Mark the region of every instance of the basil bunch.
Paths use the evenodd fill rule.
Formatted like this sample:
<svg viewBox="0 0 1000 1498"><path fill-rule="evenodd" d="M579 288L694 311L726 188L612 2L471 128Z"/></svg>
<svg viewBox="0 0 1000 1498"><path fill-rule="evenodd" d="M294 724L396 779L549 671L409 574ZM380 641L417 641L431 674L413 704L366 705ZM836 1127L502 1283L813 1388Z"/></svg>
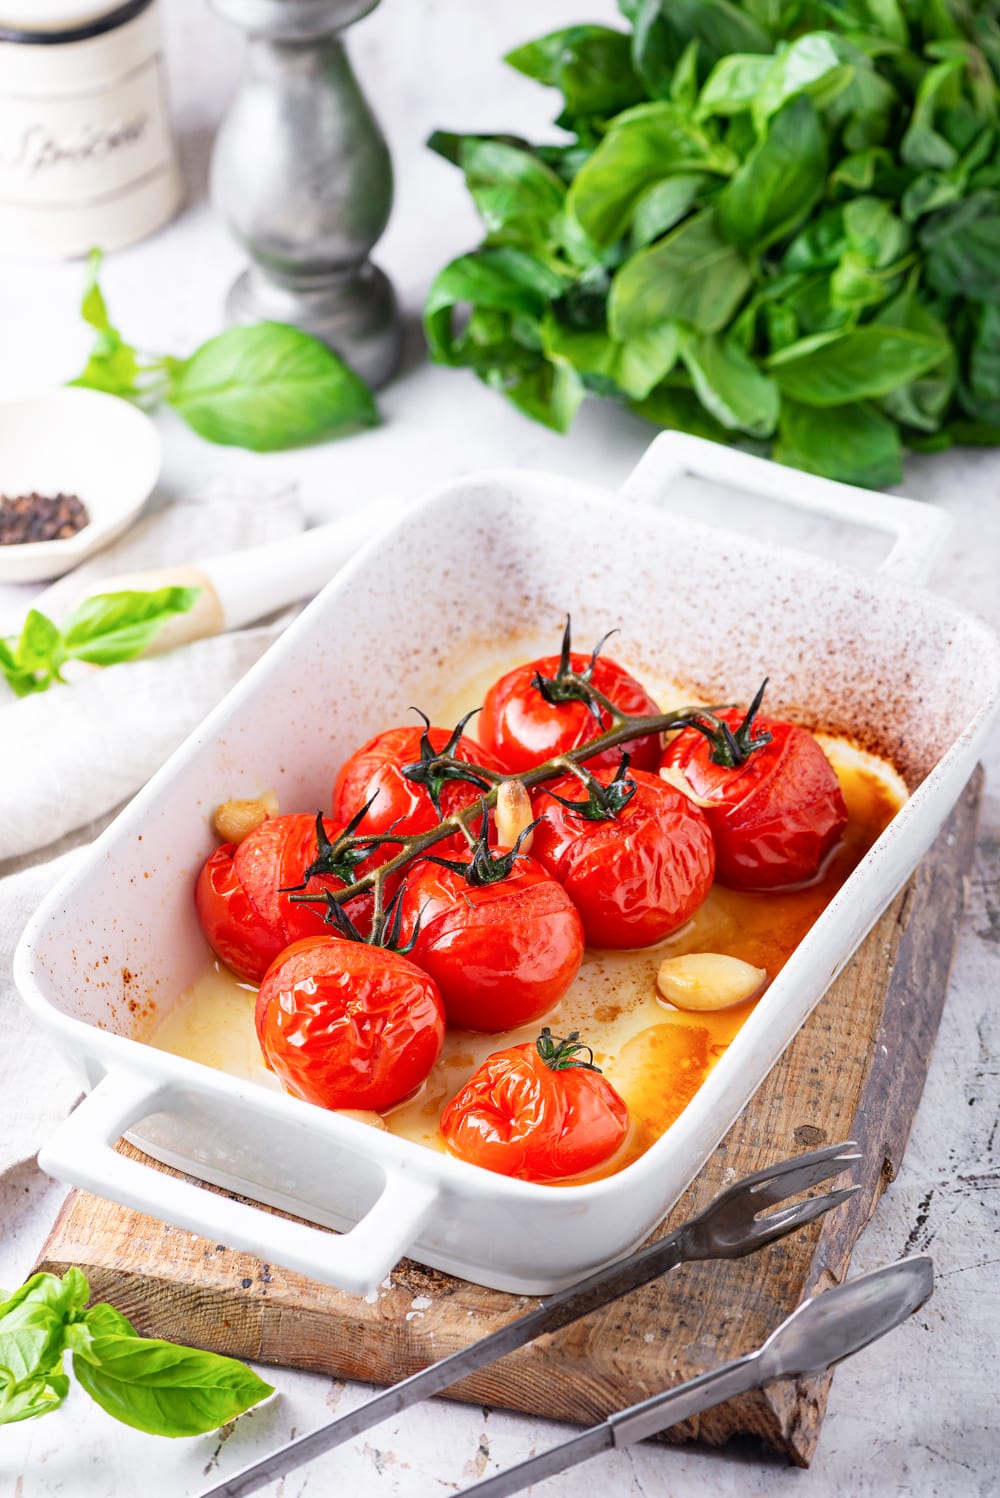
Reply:
<svg viewBox="0 0 1000 1498"><path fill-rule="evenodd" d="M435 134L430 145L462 168L488 233L480 248L453 261L434 280L426 307L426 334L436 361L470 368L535 419L564 432L587 391L619 400L657 424L748 447L818 474L875 487L899 481L903 447L936 452L957 443L1000 444L1000 0L618 0L631 34L595 25L570 27L519 48L505 59L517 70L562 92L565 143L535 146L515 137Z"/></svg>
<svg viewBox="0 0 1000 1498"><path fill-rule="evenodd" d="M98 333L86 368L71 384L104 391L149 407L165 399L200 436L215 443L263 451L284 449L379 423L373 394L365 382L322 342L290 324L269 322L231 328L197 348L187 359L143 354L127 343L111 322L98 279L102 256L96 249L89 256L87 283L81 307L82 317Z"/></svg>
<svg viewBox="0 0 1000 1498"><path fill-rule="evenodd" d="M63 1369L64 1354L70 1353L75 1378L100 1407L120 1421L146 1433L170 1437L191 1436L214 1430L275 1391L249 1368L231 1358L138 1336L129 1321L108 1303L85 1308L89 1293L88 1281L79 1269L71 1267L62 1278L48 1273L37 1273L8 1298L0 1294L0 1425L48 1414L64 1402L70 1381Z"/></svg>
<svg viewBox="0 0 1000 1498"><path fill-rule="evenodd" d="M60 670L67 660L78 659L102 667L136 658L149 645L167 620L192 608L201 590L187 587L166 587L148 591L126 591L95 595L84 600L65 621L62 629L38 610L29 610L19 635L0 638L0 672L19 698L46 690L54 683L65 681Z"/></svg>

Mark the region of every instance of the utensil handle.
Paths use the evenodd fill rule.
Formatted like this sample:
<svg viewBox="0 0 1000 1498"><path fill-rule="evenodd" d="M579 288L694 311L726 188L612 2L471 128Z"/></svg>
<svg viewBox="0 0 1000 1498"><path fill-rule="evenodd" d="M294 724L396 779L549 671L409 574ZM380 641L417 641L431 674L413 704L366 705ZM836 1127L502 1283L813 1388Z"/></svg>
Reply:
<svg viewBox="0 0 1000 1498"><path fill-rule="evenodd" d="M388 499L361 505L356 511L330 522L269 544L204 560L198 565L209 579L220 605L226 630L239 628L291 603L314 596L358 549L388 528L404 512L401 502Z"/></svg>
<svg viewBox="0 0 1000 1498"><path fill-rule="evenodd" d="M653 1434L754 1387L758 1380L755 1374L756 1353L731 1362L621 1412L567 1440L468 1489L467 1493L478 1498L505 1498L574 1466L611 1447L622 1447Z"/></svg>
<svg viewBox="0 0 1000 1498"><path fill-rule="evenodd" d="M167 1112L181 1101L176 1087L150 1079L109 1072L50 1138L38 1156L39 1167L49 1175L232 1247L242 1249L315 1280L360 1294L374 1289L413 1243L436 1205L437 1189L400 1171L384 1170L385 1186L377 1201L353 1228L341 1235L295 1221L216 1193L197 1183L168 1174L119 1153L114 1146L124 1132L152 1113Z"/></svg>
<svg viewBox="0 0 1000 1498"><path fill-rule="evenodd" d="M667 498L670 484L688 474L797 508L886 533L894 538L894 544L876 570L904 582L923 583L939 555L951 527L951 519L938 508L925 503L839 483L683 433L666 432L655 438L619 493L621 498L632 503L660 502Z"/></svg>
<svg viewBox="0 0 1000 1498"><path fill-rule="evenodd" d="M195 640L243 627L290 604L314 596L355 552L394 523L404 511L401 502L388 499L366 504L347 516L271 543L194 562L102 578L88 586L83 597L121 590L149 591L168 586L197 587L201 593L190 612L172 617L161 627L144 654L158 654Z"/></svg>

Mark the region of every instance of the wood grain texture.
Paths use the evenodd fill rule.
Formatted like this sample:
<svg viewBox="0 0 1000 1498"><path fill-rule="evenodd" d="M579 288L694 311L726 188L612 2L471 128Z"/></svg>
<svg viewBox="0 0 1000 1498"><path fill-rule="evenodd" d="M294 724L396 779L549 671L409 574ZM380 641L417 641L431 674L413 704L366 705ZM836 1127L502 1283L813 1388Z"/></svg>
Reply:
<svg viewBox="0 0 1000 1498"><path fill-rule="evenodd" d="M697 1211L734 1179L795 1153L853 1136L864 1151L859 1193L831 1216L745 1260L689 1265L455 1386L448 1397L587 1423L755 1347L803 1297L844 1279L854 1244L900 1165L939 1024L977 824L983 777L977 772L924 862L866 939L656 1235L664 1233ZM44 1247L38 1267L60 1272L73 1262L87 1273L95 1299L112 1301L144 1332L248 1358L378 1383L392 1382L488 1333L538 1302L489 1290L403 1260L378 1292L362 1299L338 1292L85 1193L70 1195ZM808 1465L820 1431L831 1375L781 1384L727 1403L669 1431L669 1440L720 1444L738 1433L754 1435L798 1465Z"/></svg>

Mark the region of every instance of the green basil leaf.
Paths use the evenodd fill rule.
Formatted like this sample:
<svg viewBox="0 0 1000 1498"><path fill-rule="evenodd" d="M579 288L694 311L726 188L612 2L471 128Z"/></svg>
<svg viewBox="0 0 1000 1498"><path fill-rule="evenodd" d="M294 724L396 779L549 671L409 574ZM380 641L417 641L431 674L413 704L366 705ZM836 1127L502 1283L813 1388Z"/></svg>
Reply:
<svg viewBox="0 0 1000 1498"><path fill-rule="evenodd" d="M987 303L980 309L969 358L968 390L963 393L963 404L970 415L980 421L1000 426L1000 305Z"/></svg>
<svg viewBox="0 0 1000 1498"><path fill-rule="evenodd" d="M670 100L689 114L693 111L698 96L699 86L698 68L699 42L694 38L684 50L675 68L670 87Z"/></svg>
<svg viewBox="0 0 1000 1498"><path fill-rule="evenodd" d="M643 98L643 89L631 62L631 39L624 33L599 25L577 25L555 32L522 46L507 54L504 60L519 72L561 90L565 103L565 114L570 120L609 117Z"/></svg>
<svg viewBox="0 0 1000 1498"><path fill-rule="evenodd" d="M719 196L718 211L723 234L739 247L759 249L789 233L808 214L824 190L829 152L825 132L812 102L801 95L784 106L773 118L766 136L738 170Z"/></svg>
<svg viewBox="0 0 1000 1498"><path fill-rule="evenodd" d="M885 148L876 146L843 157L830 174L831 187L842 186L850 192L867 193L874 186L878 172L893 164L893 158Z"/></svg>
<svg viewBox="0 0 1000 1498"><path fill-rule="evenodd" d="M903 47L907 47L910 42L908 26L898 0L864 0L864 6L874 25L882 34Z"/></svg>
<svg viewBox="0 0 1000 1498"><path fill-rule="evenodd" d="M921 242L926 250L926 275L931 287L946 295L967 297L972 300L994 303L1000 302L1000 204L992 193L968 200L950 213L934 215L920 231Z"/></svg>
<svg viewBox="0 0 1000 1498"><path fill-rule="evenodd" d="M957 97L957 77L965 68L964 58L954 58L931 67L920 83L907 129L900 144L900 154L906 165L914 168L946 171L957 164L958 154L955 148L934 126L935 113L941 104Z"/></svg>
<svg viewBox="0 0 1000 1498"><path fill-rule="evenodd" d="M216 1354L179 1347L166 1342L115 1334L95 1336L86 1350L73 1353L73 1369L84 1390L108 1413L125 1424L151 1434L174 1437L197 1435L216 1429L272 1393L274 1389L240 1362Z"/></svg>
<svg viewBox="0 0 1000 1498"><path fill-rule="evenodd" d="M731 433L712 417L687 383L682 383L671 375L643 401L633 403L632 409L639 415L663 428L681 431L710 440L726 443L731 440Z"/></svg>
<svg viewBox="0 0 1000 1498"><path fill-rule="evenodd" d="M563 326L550 316L543 325L546 354L567 359L579 373L585 376L600 376L627 397L642 400L660 382L675 364L678 352L678 333L676 325L668 323L652 329L625 343L614 340L605 330L579 331Z"/></svg>
<svg viewBox="0 0 1000 1498"><path fill-rule="evenodd" d="M62 651L62 637L58 628L52 621L35 609L31 609L26 617L15 652L17 665L22 671L52 675L56 674L64 658Z"/></svg>
<svg viewBox="0 0 1000 1498"><path fill-rule="evenodd" d="M718 115L728 116L749 110L773 65L770 56L753 53L728 55L720 59L710 73L699 95L695 115L699 121Z"/></svg>
<svg viewBox="0 0 1000 1498"><path fill-rule="evenodd" d="M710 176L697 173L685 173L669 177L647 189L635 202L632 218L630 241L632 250L637 250L659 238L679 223L714 181Z"/></svg>
<svg viewBox="0 0 1000 1498"><path fill-rule="evenodd" d="M74 387L90 388L127 399L132 399L139 393L140 385L139 379L140 367L136 351L118 338L116 333L101 336L82 373L67 384Z"/></svg>
<svg viewBox="0 0 1000 1498"><path fill-rule="evenodd" d="M915 295L915 284L903 291L884 307L878 315L878 320L892 326L901 326L938 341L945 351L941 361L915 380L888 393L880 402L881 409L898 423L914 430L927 433L937 432L955 393L959 363L945 326Z"/></svg>
<svg viewBox="0 0 1000 1498"><path fill-rule="evenodd" d="M708 68L730 53L768 53L772 46L770 35L751 14L726 0L644 0L634 11L634 56L638 70L655 96L665 96L671 76L686 48L693 41L698 41L701 63Z"/></svg>
<svg viewBox="0 0 1000 1498"><path fill-rule="evenodd" d="M200 591L196 588L167 587L149 591L125 591L88 597L66 620L64 638L65 651L69 656L99 665L108 665L133 659L152 641L166 620L191 609Z"/></svg>
<svg viewBox="0 0 1000 1498"><path fill-rule="evenodd" d="M167 399L198 434L213 442L261 451L280 450L331 436L347 429L377 424L378 417L372 394L365 382L324 344L296 327L276 322L262 322L252 326L231 328L204 344L174 369Z"/></svg>
<svg viewBox="0 0 1000 1498"><path fill-rule="evenodd" d="M99 285L99 275L103 257L102 250L95 248L90 251L87 259L85 288L81 304L81 314L84 320L97 331L107 333L113 331L104 298Z"/></svg>
<svg viewBox="0 0 1000 1498"><path fill-rule="evenodd" d="M529 142L520 137L501 133L467 134L438 130L433 132L427 141L428 148L455 166L461 166L463 151L469 142L493 142L513 147L522 150L531 150Z"/></svg>
<svg viewBox="0 0 1000 1498"><path fill-rule="evenodd" d="M776 429L780 402L779 391L774 380L762 372L737 344L720 336L700 336L685 334L680 342L680 355L691 379L694 390L702 404L723 427L758 437L769 437Z"/></svg>
<svg viewBox="0 0 1000 1498"><path fill-rule="evenodd" d="M962 446L1000 446L1000 423L956 420L949 423L947 432L954 444Z"/></svg>
<svg viewBox="0 0 1000 1498"><path fill-rule="evenodd" d="M612 123L609 132L579 172L569 191L567 205L590 237L598 244L610 245L625 233L636 201L650 186L675 173L688 173L693 169L724 174L735 168L736 161L727 151L687 118L684 110L672 103L652 103L628 111Z"/></svg>
<svg viewBox="0 0 1000 1498"><path fill-rule="evenodd" d="M99 1303L87 1309L84 1314L82 1323L93 1336L113 1335L138 1336L134 1328L125 1316L109 1303Z"/></svg>
<svg viewBox="0 0 1000 1498"><path fill-rule="evenodd" d="M104 254L95 248L89 253L81 313L82 317L97 333L87 364L81 374L69 383L74 386L95 389L129 399L137 399L142 392L143 366L135 349L126 343L111 323L108 311L99 283L99 274Z"/></svg>
<svg viewBox="0 0 1000 1498"><path fill-rule="evenodd" d="M545 426L562 433L568 432L576 412L586 393L582 379L567 359L556 358L542 360L535 370L513 383L499 385L512 403L525 413Z"/></svg>
<svg viewBox="0 0 1000 1498"><path fill-rule="evenodd" d="M767 330L767 338L769 349L773 352L789 346L800 338L801 332L794 310L786 303L767 303L764 307L764 313Z"/></svg>
<svg viewBox="0 0 1000 1498"><path fill-rule="evenodd" d="M801 403L819 407L833 407L887 395L892 390L911 381L941 362L948 349L940 340L897 327L872 324L845 333L821 334L806 338L771 356L767 366L784 394Z"/></svg>
<svg viewBox="0 0 1000 1498"><path fill-rule="evenodd" d="M843 208L838 206L820 214L795 236L782 257L781 267L784 272L802 272L835 267L848 247Z"/></svg>
<svg viewBox="0 0 1000 1498"><path fill-rule="evenodd" d="M881 270L873 268L860 252L847 251L830 279L830 296L833 305L846 307L856 313L861 309L882 304L898 290L903 273L909 265L909 260L900 261L897 266Z"/></svg>
<svg viewBox="0 0 1000 1498"><path fill-rule="evenodd" d="M17 1381L9 1370L0 1366L0 1426L42 1416L53 1411L61 1405L68 1391L69 1381L66 1375L53 1372L48 1375Z"/></svg>
<svg viewBox="0 0 1000 1498"><path fill-rule="evenodd" d="M863 196L844 204L843 223L848 245L859 253L873 266L883 268L897 260L911 248L912 233L906 224L894 214L888 204L878 198Z"/></svg>
<svg viewBox="0 0 1000 1498"><path fill-rule="evenodd" d="M614 275L609 298L609 326L613 335L624 342L653 326L668 321L685 321L704 333L718 331L728 323L751 286L751 273L739 250L722 236L717 212L707 209L684 222L664 239L636 254Z"/></svg>
<svg viewBox="0 0 1000 1498"><path fill-rule="evenodd" d="M468 186L488 232L510 231L528 237L546 238L546 232L563 205L566 189L556 174L527 151L494 141L469 138L463 144L461 158Z"/></svg>
<svg viewBox="0 0 1000 1498"><path fill-rule="evenodd" d="M0 671L17 696L23 697L44 689L48 682L38 681L33 673L22 669L18 663L13 646L16 646L16 638L9 640L0 639Z"/></svg>
<svg viewBox="0 0 1000 1498"><path fill-rule="evenodd" d="M535 257L511 246L481 250L455 259L438 274L430 289L425 308L425 330L432 358L443 363L462 363L454 325L454 310L465 304L540 318L549 303L560 296L565 286L565 280Z"/></svg>
<svg viewBox="0 0 1000 1498"><path fill-rule="evenodd" d="M786 398L782 403L778 437L771 455L779 462L843 482L873 487L885 487L902 481L902 444L895 424L865 404L844 405L820 411Z"/></svg>
<svg viewBox="0 0 1000 1498"><path fill-rule="evenodd" d="M79 1313L89 1293L86 1279L79 1270L71 1268L63 1279L47 1273L36 1274L0 1305L0 1369L6 1369L14 1385L36 1378L57 1369L62 1354L64 1326Z"/></svg>
<svg viewBox="0 0 1000 1498"><path fill-rule="evenodd" d="M787 44L780 42L752 101L752 118L758 134L764 135L769 120L789 102L808 90L817 109L822 109L853 81L857 64L865 60L833 33L814 30Z"/></svg>

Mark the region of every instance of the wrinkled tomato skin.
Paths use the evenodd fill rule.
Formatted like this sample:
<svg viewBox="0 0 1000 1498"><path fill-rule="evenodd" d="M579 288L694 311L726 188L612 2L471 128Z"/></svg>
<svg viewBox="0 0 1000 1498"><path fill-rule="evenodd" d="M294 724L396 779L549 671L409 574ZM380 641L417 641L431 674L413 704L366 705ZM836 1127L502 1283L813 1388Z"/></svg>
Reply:
<svg viewBox="0 0 1000 1498"><path fill-rule="evenodd" d="M663 757L663 765L681 772L698 798L713 803L704 809L716 843L718 879L727 886L747 890L764 890L802 883L814 878L846 825L848 813L836 776L820 745L806 729L788 722L757 717L753 733L770 732L772 741L752 753L743 765L732 770L711 762L711 744L696 730L685 730L671 743ZM719 715L735 729L743 719L741 713L728 711Z"/></svg>
<svg viewBox="0 0 1000 1498"><path fill-rule="evenodd" d="M411 958L433 977L440 989L450 1025L481 1031L512 1029L541 1017L563 997L579 970L585 944L581 919L565 890L529 857L518 857L508 878L482 886L469 885L462 874L428 862L418 865L408 884L409 931L419 912L420 926Z"/></svg>
<svg viewBox="0 0 1000 1498"><path fill-rule="evenodd" d="M658 942L687 922L706 898L714 877L715 857L712 837L705 817L687 798L654 775L629 769L628 776L636 782L636 793L613 819L590 822L544 794L536 795L533 810L544 818L535 830L531 854L561 883L581 914L588 946L603 948L637 948ZM554 793L579 802L584 795L580 782L571 776L552 785ZM605 769L595 776L605 786L614 775Z"/></svg>
<svg viewBox="0 0 1000 1498"><path fill-rule="evenodd" d="M499 679L487 692L477 731L483 744L509 772L520 772L579 746L603 732L610 724L609 714L602 712L600 723L584 702L549 703L532 681L537 672L544 678L554 678L560 663L559 656L551 656L517 667ZM648 716L660 713L659 705L625 669L612 659L599 656L592 675L593 685L629 716ZM616 767L623 746L637 768L656 770L660 755L659 735L648 735L618 748L603 751L587 761L589 768ZM574 671L581 674L589 664L590 656L574 653L569 657Z"/></svg>
<svg viewBox="0 0 1000 1498"><path fill-rule="evenodd" d="M358 833L385 833L391 826L396 834L414 834L432 829L441 819L426 788L404 776L403 768L420 760L421 727L403 726L378 734L350 757L338 772L333 791L333 816L346 824L366 802L376 797ZM485 792L469 782L455 780L444 783L440 797L443 818L477 802ZM491 753L471 738L462 735L453 752L454 757L501 773L503 768ZM429 731L430 744L436 753L442 751L450 736L449 730L433 727ZM399 850L390 843L372 857L377 862L387 861Z"/></svg>
<svg viewBox="0 0 1000 1498"><path fill-rule="evenodd" d="M295 903L283 891L301 884L305 870L317 857L315 817L307 813L270 818L238 844L224 843L211 854L199 874L195 892L196 908L204 934L218 957L244 981L258 984L275 958L294 941L323 932L324 905ZM359 896L348 907L351 918L365 926L370 917L371 896ZM343 887L337 879L317 876L310 881L309 893ZM333 841L342 829L324 821L327 833Z"/></svg>
<svg viewBox="0 0 1000 1498"><path fill-rule="evenodd" d="M450 1150L464 1160L505 1175L542 1183L573 1176L601 1165L622 1145L628 1132L629 1116L626 1104L603 1075L577 1066L553 1072L540 1057L532 1042L494 1053L484 1062L447 1105L441 1119L441 1131Z"/></svg>
<svg viewBox="0 0 1000 1498"><path fill-rule="evenodd" d="M439 992L430 977L400 953L324 934L292 944L269 968L258 993L255 1016L258 1038L266 1061L292 1095L326 1108L384 1111L414 1091L426 1078L440 1053L445 1031L445 1013Z"/></svg>

